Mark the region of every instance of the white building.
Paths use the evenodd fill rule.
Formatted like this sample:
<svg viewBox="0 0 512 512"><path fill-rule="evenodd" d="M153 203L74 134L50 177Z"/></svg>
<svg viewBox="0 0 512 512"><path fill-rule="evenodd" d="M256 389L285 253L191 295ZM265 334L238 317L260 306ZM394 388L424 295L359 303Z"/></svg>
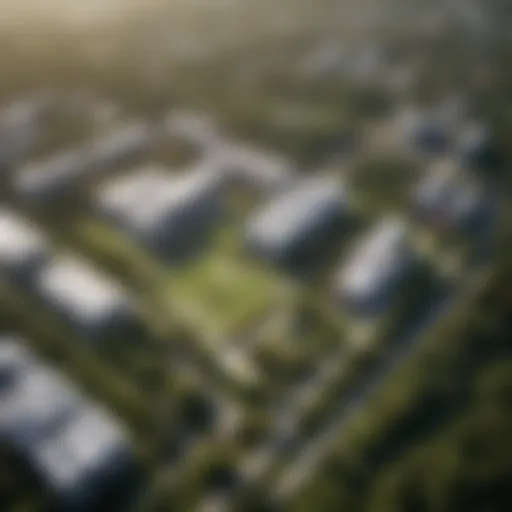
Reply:
<svg viewBox="0 0 512 512"><path fill-rule="evenodd" d="M347 197L343 186L335 180L326 177L303 180L294 187L272 200L250 219L246 229L246 242L248 249L256 255L274 263L285 266L306 263L310 256L321 251L321 247L326 240L347 216Z"/></svg>
<svg viewBox="0 0 512 512"><path fill-rule="evenodd" d="M168 135L192 147L200 152L205 152L209 151L216 146L219 142L220 137L216 126L206 115L190 110L181 109L171 112L165 121L165 130Z"/></svg>
<svg viewBox="0 0 512 512"><path fill-rule="evenodd" d="M123 286L98 270L86 261L69 255L64 255L56 257L42 269L36 280L36 289L39 296L51 306L74 327L79 329L82 334L92 342L103 340L110 335L117 336L126 328L133 324L136 318L133 300Z"/></svg>
<svg viewBox="0 0 512 512"><path fill-rule="evenodd" d="M24 373L31 370L36 361L31 354L16 336L7 335L0 337L0 397L5 396L19 380Z"/></svg>
<svg viewBox="0 0 512 512"><path fill-rule="evenodd" d="M436 156L444 154L451 148L453 136L453 129L447 115L439 110L407 106L397 113L394 123L402 146L408 151L421 156Z"/></svg>
<svg viewBox="0 0 512 512"><path fill-rule="evenodd" d="M51 204L52 200L61 198L69 194L71 190L90 170L88 153L83 149L79 148L61 152L46 158L42 161L33 162L20 169L13 177L12 185L15 192L28 201L43 204Z"/></svg>
<svg viewBox="0 0 512 512"><path fill-rule="evenodd" d="M6 208L0 208L0 269L13 280L24 284L28 284L38 270L51 256L51 248L48 241L42 232L36 227L32 225L29 221Z"/></svg>
<svg viewBox="0 0 512 512"><path fill-rule="evenodd" d="M217 173L210 173L208 169L200 168L179 176L172 176L157 168L143 170L135 174L102 187L97 199L98 208L100 212L115 220L122 229L156 253L171 258L195 252L209 237L222 215L223 210L222 177Z"/></svg>
<svg viewBox="0 0 512 512"><path fill-rule="evenodd" d="M23 454L30 453L36 449L43 440L54 435L75 414L83 404L81 396L61 376L38 364L33 364L29 370L19 374L15 381L2 396L0 400L0 407L2 411L0 419L0 439L7 440L11 447Z"/></svg>
<svg viewBox="0 0 512 512"><path fill-rule="evenodd" d="M343 265L335 281L335 292L344 304L350 309L357 313L368 314L376 314L384 310L387 305L399 288L411 267L414 260L407 238L407 226L403 220L396 218L388 218L381 221L356 247L349 259Z"/></svg>
<svg viewBox="0 0 512 512"><path fill-rule="evenodd" d="M457 142L456 154L467 168L478 172L493 171L499 171L500 161L499 148L490 128L483 123L472 123L463 130Z"/></svg>
<svg viewBox="0 0 512 512"><path fill-rule="evenodd" d="M85 406L53 436L40 443L32 456L34 467L45 486L54 498L59 509L85 512L92 510L96 510L96 506L114 506L110 500L118 499L122 495L126 496L130 494L133 481L135 464L128 435L117 421L99 407Z"/></svg>
<svg viewBox="0 0 512 512"><path fill-rule="evenodd" d="M130 490L135 486L136 466L129 437L118 421L98 406L92 404L62 375L46 367L29 354L17 338L0 339L0 442L7 445L38 477L44 489L48 491L53 499L52 510L83 511L96 510L96 506L107 506L106 510L119 510L116 498L130 496ZM8 370L11 377L9 381L2 380Z"/></svg>
<svg viewBox="0 0 512 512"><path fill-rule="evenodd" d="M113 169L134 163L138 158L150 152L155 136L146 123L133 123L97 141L92 141L87 145L58 153L46 158L42 161L31 163L17 172L13 179L13 189L22 197L33 202L50 205L52 200L68 197L76 191L80 185L86 181Z"/></svg>
<svg viewBox="0 0 512 512"><path fill-rule="evenodd" d="M490 198L481 184L476 181L475 177L467 173L453 160L438 162L426 175L415 188L413 194L413 214L420 222L428 224L440 231L452 231L467 232L478 226L480 222L485 220L491 211Z"/></svg>
<svg viewBox="0 0 512 512"><path fill-rule="evenodd" d="M21 100L8 104L0 115L0 167L3 166L11 167L17 164L29 155L43 137L46 118L48 112L49 104L46 98L33 98L35 99L23 101Z"/></svg>
<svg viewBox="0 0 512 512"><path fill-rule="evenodd" d="M139 159L148 155L153 148L156 141L157 135L156 131L151 126L144 122L139 121L135 121L118 129L96 141L93 141L89 150L89 164L91 168L97 172L101 172L133 164Z"/></svg>
<svg viewBox="0 0 512 512"><path fill-rule="evenodd" d="M274 152L254 147L238 141L226 141L222 144L218 145L212 155L215 162L223 168L226 177L231 184L247 186L263 192L272 192L282 190L293 182L295 171L293 163L288 159Z"/></svg>

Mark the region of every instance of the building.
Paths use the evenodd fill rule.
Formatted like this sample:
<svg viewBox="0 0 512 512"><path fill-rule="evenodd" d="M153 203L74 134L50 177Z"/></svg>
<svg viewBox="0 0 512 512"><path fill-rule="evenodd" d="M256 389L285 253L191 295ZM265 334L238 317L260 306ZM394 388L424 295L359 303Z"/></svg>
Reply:
<svg viewBox="0 0 512 512"><path fill-rule="evenodd" d="M129 437L117 420L89 401L69 382L60 374L43 365L24 348L20 339L9 337L0 341L0 442L25 463L27 469L37 476L42 486L53 498L52 509L68 512L96 510L118 510L118 499L120 494L126 498L135 487L136 466ZM11 376L8 382L4 379L7 375Z"/></svg>
<svg viewBox="0 0 512 512"><path fill-rule="evenodd" d="M126 290L117 282L93 267L86 261L70 255L64 255L56 257L42 269L36 280L36 289L38 296L43 300L91 342L101 341L110 336L117 337L135 325L136 317L133 300Z"/></svg>
<svg viewBox="0 0 512 512"><path fill-rule="evenodd" d="M335 292L338 297L348 309L357 314L370 315L381 314L399 290L412 266L414 260L407 238L407 230L406 225L401 219L393 218L388 218L383 220L358 244L347 262L343 263L342 267L335 280Z"/></svg>
<svg viewBox="0 0 512 512"><path fill-rule="evenodd" d="M42 205L51 204L54 200L69 196L75 187L90 170L89 156L85 149L77 148L58 153L46 158L42 161L31 163L20 169L13 178L12 186L15 192L24 199L33 203Z"/></svg>
<svg viewBox="0 0 512 512"><path fill-rule="evenodd" d="M147 123L139 121L135 121L97 140L92 142L89 151L89 164L91 169L101 172L111 169L131 165L139 159L148 155L155 145L157 134Z"/></svg>
<svg viewBox="0 0 512 512"><path fill-rule="evenodd" d="M240 185L264 192L272 192L282 190L291 184L294 178L294 166L288 159L273 152L264 150L236 141L228 141L217 147L213 153L214 161L224 169L224 174L231 184L236 186Z"/></svg>
<svg viewBox="0 0 512 512"><path fill-rule="evenodd" d="M130 216L146 203L151 203L156 195L170 184L170 176L165 168L155 165L148 165L129 174L125 174L101 184L95 199L96 208L101 217L104 217L126 230L130 230Z"/></svg>
<svg viewBox="0 0 512 512"><path fill-rule="evenodd" d="M342 235L337 232L347 215L347 197L344 188L337 182L329 178L314 178L304 180L286 192L273 199L268 203L250 219L246 228L246 244L250 252L268 262L289 268L309 266L323 253L327 242L332 242L332 236L339 239Z"/></svg>
<svg viewBox="0 0 512 512"><path fill-rule="evenodd" d="M14 336L6 335L0 337L0 401L16 384L24 373L32 368L35 362L31 354L22 344L21 340Z"/></svg>
<svg viewBox="0 0 512 512"><path fill-rule="evenodd" d="M220 137L216 126L207 116L191 110L177 110L170 113L165 122L165 131L171 137L190 146L200 153L208 152L218 144Z"/></svg>
<svg viewBox="0 0 512 512"><path fill-rule="evenodd" d="M43 440L54 435L82 407L82 397L60 375L34 362L29 371L18 372L18 376L1 398L0 439L8 440L10 446L21 453L32 453Z"/></svg>
<svg viewBox="0 0 512 512"><path fill-rule="evenodd" d="M31 225L29 221L6 208L0 208L0 269L12 280L20 284L29 284L36 273L51 256L51 248L48 241L42 232L36 227Z"/></svg>
<svg viewBox="0 0 512 512"><path fill-rule="evenodd" d="M413 215L419 221L441 231L469 233L483 225L489 218L492 208L489 195L481 184L477 181L475 177L464 172L454 160L447 160L436 164L426 175L415 188L413 194Z"/></svg>
<svg viewBox="0 0 512 512"><path fill-rule="evenodd" d="M93 141L88 145L61 152L51 156L40 162L31 163L19 171L14 178L13 188L20 196L32 202L43 204L50 204L54 199L70 198L85 181L112 169L126 165L130 165L140 157L149 152L154 141L154 135L147 124L141 123L135 123L97 141Z"/></svg>
<svg viewBox="0 0 512 512"><path fill-rule="evenodd" d="M407 150L413 153L425 156L436 156L445 154L450 150L452 143L452 129L446 116L441 111L422 109L421 108L407 108L400 112L396 120L402 142Z"/></svg>
<svg viewBox="0 0 512 512"><path fill-rule="evenodd" d="M0 116L0 168L15 166L28 156L32 150L36 147L43 137L46 120L50 105L47 98L40 97L29 100L24 100L16 101L8 105Z"/></svg>
<svg viewBox="0 0 512 512"><path fill-rule="evenodd" d="M120 499L130 497L135 480L135 463L128 435L116 420L97 406L86 405L53 435L42 441L32 454L32 462L36 472L55 501L56 509L72 512L98 510L120 510L113 505L119 506Z"/></svg>
<svg viewBox="0 0 512 512"><path fill-rule="evenodd" d="M98 197L98 207L101 212L105 212L111 218L115 217L118 225L134 238L159 255L173 259L192 255L204 245L223 214L222 176L202 168L196 170L192 169L186 174L173 177L156 168L152 170L144 170L124 179L120 179L103 188Z"/></svg>
<svg viewBox="0 0 512 512"><path fill-rule="evenodd" d="M463 130L457 142L456 154L467 168L479 172L488 172L495 173L499 171L500 163L500 156L496 141L490 129L484 124L474 123Z"/></svg>

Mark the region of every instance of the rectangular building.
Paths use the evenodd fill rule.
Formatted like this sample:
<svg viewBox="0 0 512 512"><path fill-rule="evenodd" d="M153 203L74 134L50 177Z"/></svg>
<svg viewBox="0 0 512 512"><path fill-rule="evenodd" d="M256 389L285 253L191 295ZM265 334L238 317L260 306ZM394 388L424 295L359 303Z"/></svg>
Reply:
<svg viewBox="0 0 512 512"><path fill-rule="evenodd" d="M23 198L43 205L50 204L52 200L66 198L75 193L84 182L112 169L130 165L134 163L137 159L150 151L155 136L148 125L144 123L133 123L106 137L82 146L61 152L51 156L40 162L36 162L26 166L16 173L13 180L13 189Z"/></svg>
<svg viewBox="0 0 512 512"><path fill-rule="evenodd" d="M348 261L344 262L335 280L335 292L338 297L348 309L358 314L369 315L381 313L396 294L412 266L414 260L412 252L407 239L407 226L401 219L389 218L380 222L355 248Z"/></svg>
<svg viewBox="0 0 512 512"><path fill-rule="evenodd" d="M36 289L39 296L43 300L83 335L92 342L101 341L111 336L116 337L135 324L136 315L132 298L121 284L98 270L86 261L80 258L69 255L63 255L55 258L42 269L36 280Z"/></svg>
<svg viewBox="0 0 512 512"><path fill-rule="evenodd" d="M268 203L249 220L246 230L246 243L250 252L268 262L289 268L306 265L316 259L326 241L333 237L339 240L344 232L339 230L347 216L347 197L344 188L334 180L326 178L304 180Z"/></svg>
<svg viewBox="0 0 512 512"><path fill-rule="evenodd" d="M483 186L476 181L475 177L464 172L454 161L448 160L439 163L432 167L426 175L413 190L413 214L416 219L438 231L449 232L469 233L478 228L491 216L492 206L490 199Z"/></svg>
<svg viewBox="0 0 512 512"><path fill-rule="evenodd" d="M83 408L53 436L43 441L33 453L33 463L36 471L55 501L58 510L77 512L88 512L92 510L118 510L120 499L130 497L135 479L135 463L129 437L120 424L105 411L96 406L88 405Z"/></svg>
<svg viewBox="0 0 512 512"><path fill-rule="evenodd" d="M7 208L0 208L0 268L7 277L17 283L26 285L30 283L34 275L51 256L52 250L49 242L41 231L22 216Z"/></svg>
<svg viewBox="0 0 512 512"><path fill-rule="evenodd" d="M12 188L22 198L33 203L43 205L50 204L53 200L62 198L71 193L75 187L89 171L90 167L88 152L82 148L77 148L58 153L46 158L42 161L31 163L19 170L13 177Z"/></svg>
<svg viewBox="0 0 512 512"><path fill-rule="evenodd" d="M103 188L98 195L97 202L99 211L116 220L117 224L131 236L145 245L151 250L162 256L171 258L191 255L199 250L206 242L223 214L222 180L218 174L211 174L201 167L177 178L154 169L143 170L139 173L119 180Z"/></svg>
<svg viewBox="0 0 512 512"><path fill-rule="evenodd" d="M140 121L134 121L105 136L98 140L92 142L88 150L90 167L96 171L105 171L113 168L117 168L134 164L139 158L147 156L153 148L156 137L156 131L151 128L147 123Z"/></svg>
<svg viewBox="0 0 512 512"><path fill-rule="evenodd" d="M88 400L63 376L47 367L27 352L19 338L0 338L0 442L24 462L26 467L35 475L51 499L51 510L66 512L125 510L124 505L120 505L122 499L130 499L135 488L137 473L130 437L118 420ZM8 374L11 380L4 380Z"/></svg>

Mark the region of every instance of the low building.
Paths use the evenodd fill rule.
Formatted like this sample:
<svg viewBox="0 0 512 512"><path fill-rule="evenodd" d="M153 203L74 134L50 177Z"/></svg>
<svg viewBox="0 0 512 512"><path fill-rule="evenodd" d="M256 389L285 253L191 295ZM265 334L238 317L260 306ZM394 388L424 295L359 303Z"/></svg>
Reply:
<svg viewBox="0 0 512 512"><path fill-rule="evenodd" d="M201 153L208 152L218 144L220 137L216 126L206 115L190 110L177 110L170 113L165 121L165 130L168 135L192 147Z"/></svg>
<svg viewBox="0 0 512 512"><path fill-rule="evenodd" d="M38 364L34 364L29 370L21 374L2 397L0 405L2 412L0 423L0 439L8 440L10 446L22 454L31 453L38 447L40 442L54 435L82 406L81 396L61 376Z"/></svg>
<svg viewBox="0 0 512 512"><path fill-rule="evenodd" d="M332 241L332 236L339 238L342 236L338 230L347 216L347 197L344 187L330 177L304 180L268 203L250 219L246 229L246 244L250 252L273 264L289 268L306 267L324 252L326 242Z"/></svg>
<svg viewBox="0 0 512 512"><path fill-rule="evenodd" d="M471 233L472 230L476 230L488 220L492 209L489 195L483 186L477 181L475 177L465 172L452 159L436 164L426 175L415 188L413 194L413 215L419 221L432 227L441 232L450 232Z"/></svg>
<svg viewBox="0 0 512 512"><path fill-rule="evenodd" d="M101 341L111 336L117 337L135 325L136 319L133 300L123 286L98 270L86 261L69 255L64 255L56 257L42 269L36 280L36 290L40 298L44 301L91 342Z"/></svg>
<svg viewBox="0 0 512 512"><path fill-rule="evenodd" d="M35 364L35 360L29 351L23 345L21 341L15 336L5 335L0 338L0 401L16 384L24 373L31 370Z"/></svg>
<svg viewBox="0 0 512 512"><path fill-rule="evenodd" d="M457 143L456 153L466 167L477 172L489 172L494 173L500 171L500 156L496 141L490 129L484 124L475 123L463 130Z"/></svg>
<svg viewBox="0 0 512 512"><path fill-rule="evenodd" d="M119 502L130 496L135 480L135 463L128 435L117 421L99 407L89 405L84 407L53 436L40 443L32 457L35 471L55 501L57 510L69 511L118 510Z"/></svg>
<svg viewBox="0 0 512 512"><path fill-rule="evenodd" d="M282 190L291 184L294 178L294 167L291 161L284 157L275 153L261 149L236 141L228 141L217 147L213 154L214 161L223 168L224 174L231 184L244 186L264 192L272 192Z"/></svg>
<svg viewBox="0 0 512 512"><path fill-rule="evenodd" d="M399 290L412 266L414 260L412 251L407 240L407 226L401 219L389 218L381 221L356 247L348 261L344 263L335 280L335 293L345 306L354 313L365 315L373 315L382 313Z"/></svg>
<svg viewBox="0 0 512 512"><path fill-rule="evenodd" d="M27 220L9 209L3 208L0 211L0 269L11 279L17 283L24 284L29 284L36 273L51 256L51 248L49 242L41 231Z"/></svg>
<svg viewBox="0 0 512 512"><path fill-rule="evenodd" d="M40 97L22 101L24 100L16 101L7 105L0 117L0 168L10 168L17 165L23 160L28 157L32 150L36 147L43 137L46 120L50 105L47 98Z"/></svg>
<svg viewBox="0 0 512 512"><path fill-rule="evenodd" d="M143 171L102 189L97 201L100 211L107 212L111 218L115 216L119 225L130 235L161 256L171 259L189 256L200 250L206 242L223 214L222 180L219 174L206 172L201 168L177 177L170 176L155 169L151 172Z"/></svg>
<svg viewBox="0 0 512 512"><path fill-rule="evenodd" d="M445 154L451 149L453 135L451 127L444 115L439 111L422 109L421 108L407 108L398 114L397 123L402 141L408 151L424 156L436 156Z"/></svg>
<svg viewBox="0 0 512 512"><path fill-rule="evenodd" d="M100 139L92 142L89 150L89 164L92 169L100 172L133 164L139 159L148 155L154 147L157 135L156 130L146 123L141 122L133 122L106 135Z"/></svg>
<svg viewBox="0 0 512 512"><path fill-rule="evenodd" d="M39 480L52 499L52 510L72 511L119 510L119 498L128 498L136 483L136 466L129 437L117 420L89 401L62 375L48 368L25 350L18 338L0 339L0 443L5 444ZM7 385L1 386L2 379L9 371L11 378Z"/></svg>
<svg viewBox="0 0 512 512"><path fill-rule="evenodd" d="M131 165L140 157L147 154L151 150L155 135L146 123L134 123L97 141L93 141L86 145L58 153L49 157L42 161L31 163L17 173L13 180L13 188L21 197L34 203L49 204L54 200L66 198L68 201L84 182L115 168Z"/></svg>
<svg viewBox="0 0 512 512"><path fill-rule="evenodd" d="M32 203L46 205L57 199L69 196L74 188L88 173L90 169L89 155L85 149L79 148L65 151L46 158L42 161L30 163L18 171L13 178L12 189L22 198Z"/></svg>
<svg viewBox="0 0 512 512"><path fill-rule="evenodd" d="M126 230L130 230L130 216L145 204L152 202L154 197L170 185L170 176L165 168L155 165L148 165L129 174L125 174L101 184L95 199L96 208L100 216L112 221Z"/></svg>

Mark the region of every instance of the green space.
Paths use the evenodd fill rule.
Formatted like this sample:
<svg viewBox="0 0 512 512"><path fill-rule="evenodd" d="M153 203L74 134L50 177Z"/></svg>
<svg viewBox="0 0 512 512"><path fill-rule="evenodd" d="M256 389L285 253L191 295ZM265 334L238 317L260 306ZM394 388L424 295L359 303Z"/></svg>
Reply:
<svg viewBox="0 0 512 512"><path fill-rule="evenodd" d="M240 243L240 235L236 229L230 226L221 228L208 251L186 269L175 271L171 270L168 282L169 292L177 303L189 304L201 315L203 328L211 328L220 335L229 335L251 326L251 323L278 307L286 298L286 281L274 272L245 255Z"/></svg>

